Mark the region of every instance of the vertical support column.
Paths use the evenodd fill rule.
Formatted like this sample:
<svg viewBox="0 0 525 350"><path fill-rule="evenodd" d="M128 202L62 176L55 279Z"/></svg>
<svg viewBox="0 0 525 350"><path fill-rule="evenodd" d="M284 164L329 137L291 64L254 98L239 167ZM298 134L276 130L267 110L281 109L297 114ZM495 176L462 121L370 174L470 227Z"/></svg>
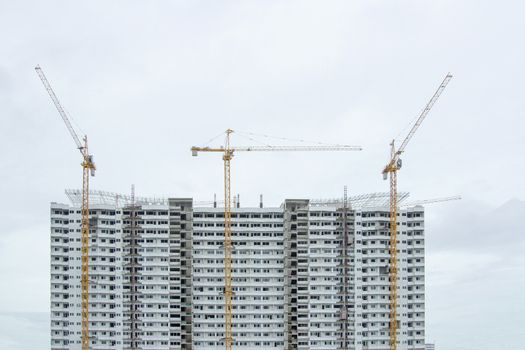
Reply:
<svg viewBox="0 0 525 350"><path fill-rule="evenodd" d="M343 272L342 301L341 316L340 318L343 324L342 350L348 350L348 307L347 303L348 295L349 274L348 257L348 207L347 186L345 186L344 189L342 221L343 227L342 234L343 232L343 245L342 249L343 263Z"/></svg>
<svg viewBox="0 0 525 350"><path fill-rule="evenodd" d="M299 243L304 243L308 244L308 214L309 200L286 200L284 205L285 209L284 214L284 228L285 270L285 350L294 350L299 348L299 330L302 321L304 323L308 322L308 311L299 312L299 304L308 305L309 301L308 298L299 300L300 294L307 297L308 293L308 254L299 254L298 250ZM304 291L299 292L299 274L306 278L306 282L301 282L301 287L306 287ZM306 273L299 273L300 266L306 269ZM303 327L302 331L307 333L309 331ZM302 217L298 216L300 212Z"/></svg>
<svg viewBox="0 0 525 350"><path fill-rule="evenodd" d="M224 211L224 300L225 304L224 308L225 324L225 333L224 337L226 350L231 350L233 341L232 336L232 286L231 265L232 261L231 222L231 183L230 162L233 156L233 152L230 147L230 136L233 130L229 129L226 132L226 143L223 156L224 166L224 200L225 204Z"/></svg>
<svg viewBox="0 0 525 350"><path fill-rule="evenodd" d="M141 212L142 207L136 203L134 186L132 186L131 193L131 203L122 208L122 217L123 253L125 257L123 267L124 283L126 284L123 291L124 323L126 331L124 340L125 348L133 350L140 349L142 345L143 323L142 301L141 278L142 262L141 264L142 255L141 250L142 228L141 224L142 220Z"/></svg>
<svg viewBox="0 0 525 350"><path fill-rule="evenodd" d="M192 324L193 300L192 302L193 290L192 277L193 273L192 268L193 200L188 198L169 198L169 215L170 245L169 249L170 255L169 259L170 263L170 330L175 332L180 330L180 347L170 347L170 349L182 349L189 350L193 349ZM176 310L180 308L180 313Z"/></svg>
<svg viewBox="0 0 525 350"><path fill-rule="evenodd" d="M129 241L130 249L129 261L130 285L130 298L129 303L130 311L130 339L131 349L138 349L140 338L138 318L139 295L137 286L138 278L137 274L139 267L138 241L137 212L139 208L136 206L135 199L135 189L133 184L132 186L129 228L130 236L130 243Z"/></svg>
<svg viewBox="0 0 525 350"><path fill-rule="evenodd" d="M397 169L390 172L390 242L389 247L390 267L389 272L390 290L389 337L390 335L389 344L391 350L396 350L397 346Z"/></svg>
<svg viewBox="0 0 525 350"><path fill-rule="evenodd" d="M224 222L224 297L225 307L224 311L225 317L225 350L231 350L232 346L232 305L231 262L232 257L231 224L231 206L230 173L230 166L231 154L228 148L223 157L224 163L224 199L225 203Z"/></svg>
<svg viewBox="0 0 525 350"><path fill-rule="evenodd" d="M82 350L89 350L89 325L88 321L89 317L88 312L89 314L89 198L89 168L86 160L82 163L83 171L82 202L81 215L81 290L81 336ZM85 151L87 155L87 149Z"/></svg>

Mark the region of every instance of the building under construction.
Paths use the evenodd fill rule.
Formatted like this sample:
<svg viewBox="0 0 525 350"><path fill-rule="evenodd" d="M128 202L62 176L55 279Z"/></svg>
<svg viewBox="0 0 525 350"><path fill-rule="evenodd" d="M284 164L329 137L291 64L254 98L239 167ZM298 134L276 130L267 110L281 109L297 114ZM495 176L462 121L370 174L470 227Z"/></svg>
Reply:
<svg viewBox="0 0 525 350"><path fill-rule="evenodd" d="M389 271L390 221L389 194L370 194L333 200L286 199L280 207L242 207L238 201L232 206L232 344L234 349L370 349L389 349L389 328L390 292ZM89 223L89 349L141 349L145 350L178 349L224 349L224 210L221 203L198 203L189 198L143 198L93 191L90 196ZM81 349L81 191L67 191L71 204L51 203L51 349ZM397 214L397 343L400 349L425 349L424 211L421 205L402 205L407 193L397 196L400 208Z"/></svg>

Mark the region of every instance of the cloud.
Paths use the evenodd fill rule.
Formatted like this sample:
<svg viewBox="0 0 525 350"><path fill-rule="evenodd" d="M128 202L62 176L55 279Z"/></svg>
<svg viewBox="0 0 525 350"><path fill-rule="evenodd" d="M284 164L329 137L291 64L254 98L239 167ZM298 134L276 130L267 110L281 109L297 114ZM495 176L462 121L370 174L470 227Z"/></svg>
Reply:
<svg viewBox="0 0 525 350"><path fill-rule="evenodd" d="M20 312L10 313L0 312L0 349L6 349L21 350L44 349L49 348L50 340L50 329L49 327L50 321L48 313L18 313Z"/></svg>
<svg viewBox="0 0 525 350"><path fill-rule="evenodd" d="M525 334L521 323L523 311L525 307L525 298L522 291L525 287L525 260L522 256L514 257L511 265L500 256L458 250L453 253L427 254L426 275L426 303L427 341L437 341L437 347L451 350L484 349L504 348L509 349L518 349Z"/></svg>
<svg viewBox="0 0 525 350"><path fill-rule="evenodd" d="M525 239L522 234L522 219L525 213L525 201L513 199L494 209L469 199L427 216L426 303L427 325L427 341L437 340L437 347L454 350L505 348L518 348L525 334L521 325L522 314L525 309L525 297L522 291L525 287L525 259L522 253L525 246ZM427 207L427 214L433 210Z"/></svg>
<svg viewBox="0 0 525 350"><path fill-rule="evenodd" d="M49 283L50 279L50 240L49 225L30 227L9 232L3 232L0 236L0 273L7 282L3 284L4 288L0 288L0 312L26 312L49 311L50 289Z"/></svg>
<svg viewBox="0 0 525 350"><path fill-rule="evenodd" d="M430 251L456 251L483 252L511 259L513 254L518 253L525 247L525 235L521 234L522 230L522 219L525 215L525 201L512 199L495 208L477 202L470 199L466 199L449 205L444 205L439 209L428 208L430 222L427 225L427 240Z"/></svg>

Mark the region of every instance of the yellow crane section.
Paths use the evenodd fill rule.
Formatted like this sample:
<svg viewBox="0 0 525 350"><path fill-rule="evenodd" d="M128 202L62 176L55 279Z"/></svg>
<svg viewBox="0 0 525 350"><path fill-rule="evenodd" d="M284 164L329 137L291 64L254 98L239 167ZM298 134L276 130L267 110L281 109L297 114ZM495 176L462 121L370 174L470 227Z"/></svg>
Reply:
<svg viewBox="0 0 525 350"><path fill-rule="evenodd" d="M231 147L231 135L234 131L231 129L226 129L226 137L225 146L217 148L205 147L191 147L192 156L197 156L199 152L215 152L222 153L224 164L224 281L225 329L225 336L224 338L226 350L231 350L233 341L232 332L232 296L233 296L231 271L232 257L231 220L231 189L230 162L235 152L268 151L359 151L362 147L342 145L324 146L249 146Z"/></svg>
<svg viewBox="0 0 525 350"><path fill-rule="evenodd" d="M37 65L35 69L43 84L57 109L82 156L82 161L81 165L83 170L82 185L81 225L81 321L81 338L82 350L89 350L89 344L88 313L89 307L89 262L88 264L89 252L89 175L94 176L96 168L92 155L89 154L87 136L83 136L82 143L72 126L67 114L53 90L41 67Z"/></svg>
<svg viewBox="0 0 525 350"><path fill-rule="evenodd" d="M413 126L399 148L395 149L394 141L390 144L391 148L391 159L382 171L385 181L390 174L390 240L389 253L390 267L389 271L390 293L389 328L389 342L390 350L397 350L397 330L398 326L397 319L397 205L397 171L401 168L402 164L400 156L404 151L407 145L453 76L449 72L438 88L421 113Z"/></svg>

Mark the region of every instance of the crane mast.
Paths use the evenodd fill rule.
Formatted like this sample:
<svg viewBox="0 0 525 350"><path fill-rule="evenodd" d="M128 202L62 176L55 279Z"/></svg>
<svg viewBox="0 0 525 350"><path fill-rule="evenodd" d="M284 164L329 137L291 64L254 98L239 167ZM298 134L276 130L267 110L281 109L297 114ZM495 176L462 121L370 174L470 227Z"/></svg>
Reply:
<svg viewBox="0 0 525 350"><path fill-rule="evenodd" d="M231 273L232 255L231 224L231 181L230 162L233 156L233 152L230 147L230 136L233 131L229 128L226 132L226 145L223 156L224 166L224 233L224 290L225 312L225 350L231 350L233 341L232 330L232 298L233 294Z"/></svg>
<svg viewBox="0 0 525 350"><path fill-rule="evenodd" d="M389 272L390 303L389 314L389 344L390 350L397 350L397 331L398 327L397 314L397 209L398 205L397 200L397 171L401 168L402 164L400 156L404 151L407 145L445 88L452 77L449 72L423 110L407 135L396 151L394 141L391 142L391 155L390 160L383 170L383 176L385 180L389 174L390 182L390 202L389 206L390 214L390 222L389 263L390 267Z"/></svg>
<svg viewBox="0 0 525 350"><path fill-rule="evenodd" d="M81 165L83 170L82 181L81 222L81 346L82 350L89 350L89 326L88 322L89 302L89 176L94 176L96 168L92 155L89 154L87 136L83 137L82 142L73 128L65 110L54 92L41 67L37 65L35 70L63 120L77 147L80 151L82 156L82 161Z"/></svg>
<svg viewBox="0 0 525 350"><path fill-rule="evenodd" d="M231 171L230 164L235 152L246 152L259 151L263 152L270 151L356 151L361 150L361 147L355 146L340 145L326 146L249 146L231 147L231 135L234 131L227 128L225 146L217 148L205 147L191 147L192 156L197 156L199 152L215 152L223 154L224 168L224 285L225 327L225 350L231 350L233 345L232 326L232 299L233 295L232 284L232 251L231 226Z"/></svg>

